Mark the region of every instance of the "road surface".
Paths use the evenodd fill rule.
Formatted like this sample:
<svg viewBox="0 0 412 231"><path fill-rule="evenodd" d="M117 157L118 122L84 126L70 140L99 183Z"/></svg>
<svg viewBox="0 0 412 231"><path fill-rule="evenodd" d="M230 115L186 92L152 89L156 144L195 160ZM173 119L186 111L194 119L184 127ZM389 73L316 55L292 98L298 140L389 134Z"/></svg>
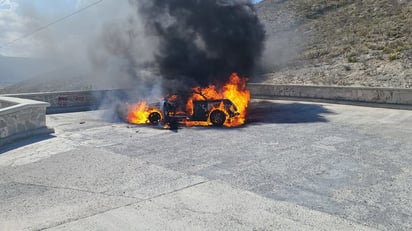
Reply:
<svg viewBox="0 0 412 231"><path fill-rule="evenodd" d="M101 111L47 115L47 125L57 130L54 135L24 141L0 150L0 230L375 230L412 230L412 111L328 104L285 101L255 100L252 105L246 126L234 129L190 127L172 131L150 126L140 126L114 122L109 112Z"/></svg>

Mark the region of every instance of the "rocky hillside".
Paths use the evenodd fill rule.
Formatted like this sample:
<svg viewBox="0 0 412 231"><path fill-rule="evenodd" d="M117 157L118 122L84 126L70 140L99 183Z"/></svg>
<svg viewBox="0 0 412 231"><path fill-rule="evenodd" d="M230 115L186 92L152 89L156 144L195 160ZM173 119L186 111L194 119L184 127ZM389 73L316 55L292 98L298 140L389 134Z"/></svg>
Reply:
<svg viewBox="0 0 412 231"><path fill-rule="evenodd" d="M265 0L257 5L259 15L266 28L268 34L267 49L263 62L264 81L269 83L290 84L340 85L351 86L397 87L412 88L412 0L364 0L360 1L350 0Z"/></svg>
<svg viewBox="0 0 412 231"><path fill-rule="evenodd" d="M63 91L86 90L90 90L92 87L89 82L79 70L72 68L60 68L53 71L47 72L29 79L21 81L12 85L0 89L0 94L28 93L37 92L46 92Z"/></svg>

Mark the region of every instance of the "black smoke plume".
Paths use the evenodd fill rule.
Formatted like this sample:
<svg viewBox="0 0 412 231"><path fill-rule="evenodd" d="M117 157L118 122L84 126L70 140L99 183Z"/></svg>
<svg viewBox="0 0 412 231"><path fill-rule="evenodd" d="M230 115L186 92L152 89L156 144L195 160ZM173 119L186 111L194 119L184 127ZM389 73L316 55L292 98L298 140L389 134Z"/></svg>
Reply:
<svg viewBox="0 0 412 231"><path fill-rule="evenodd" d="M128 0L132 5L137 7L138 13L142 18L145 26L146 33L157 38L159 45L155 54L155 61L161 74L166 80L177 81L187 87L198 85L205 86L211 83L218 84L226 81L232 72L236 72L242 76L250 76L263 51L265 34L263 26L259 21L254 5L250 0Z"/></svg>

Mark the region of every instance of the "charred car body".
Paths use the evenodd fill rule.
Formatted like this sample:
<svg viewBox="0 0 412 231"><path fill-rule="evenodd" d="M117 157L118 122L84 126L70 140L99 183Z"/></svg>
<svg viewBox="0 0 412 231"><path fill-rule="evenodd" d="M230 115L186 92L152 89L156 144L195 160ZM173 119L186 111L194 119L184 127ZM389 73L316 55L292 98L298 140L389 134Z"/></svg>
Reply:
<svg viewBox="0 0 412 231"><path fill-rule="evenodd" d="M162 102L148 105L151 111L148 117L148 121L152 124L171 124L182 123L186 124L199 122L203 124L218 126L223 126L227 122L239 115L236 107L229 99L197 100L191 101L190 112L187 108L187 104L183 103L183 101L178 98L180 97L168 97ZM156 108L159 110L152 110Z"/></svg>

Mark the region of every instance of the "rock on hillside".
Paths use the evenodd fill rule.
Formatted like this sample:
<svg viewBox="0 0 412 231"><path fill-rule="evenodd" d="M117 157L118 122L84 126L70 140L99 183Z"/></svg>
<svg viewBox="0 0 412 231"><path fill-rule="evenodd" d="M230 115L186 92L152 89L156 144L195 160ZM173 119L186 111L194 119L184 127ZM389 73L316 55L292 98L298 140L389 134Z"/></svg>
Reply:
<svg viewBox="0 0 412 231"><path fill-rule="evenodd" d="M267 51L263 60L264 81L269 83L286 84L344 85L354 86L397 87L408 88L412 87L412 0L364 0L360 1L350 0L343 1L339 0L265 0L257 5L259 16L265 25L268 34Z"/></svg>

